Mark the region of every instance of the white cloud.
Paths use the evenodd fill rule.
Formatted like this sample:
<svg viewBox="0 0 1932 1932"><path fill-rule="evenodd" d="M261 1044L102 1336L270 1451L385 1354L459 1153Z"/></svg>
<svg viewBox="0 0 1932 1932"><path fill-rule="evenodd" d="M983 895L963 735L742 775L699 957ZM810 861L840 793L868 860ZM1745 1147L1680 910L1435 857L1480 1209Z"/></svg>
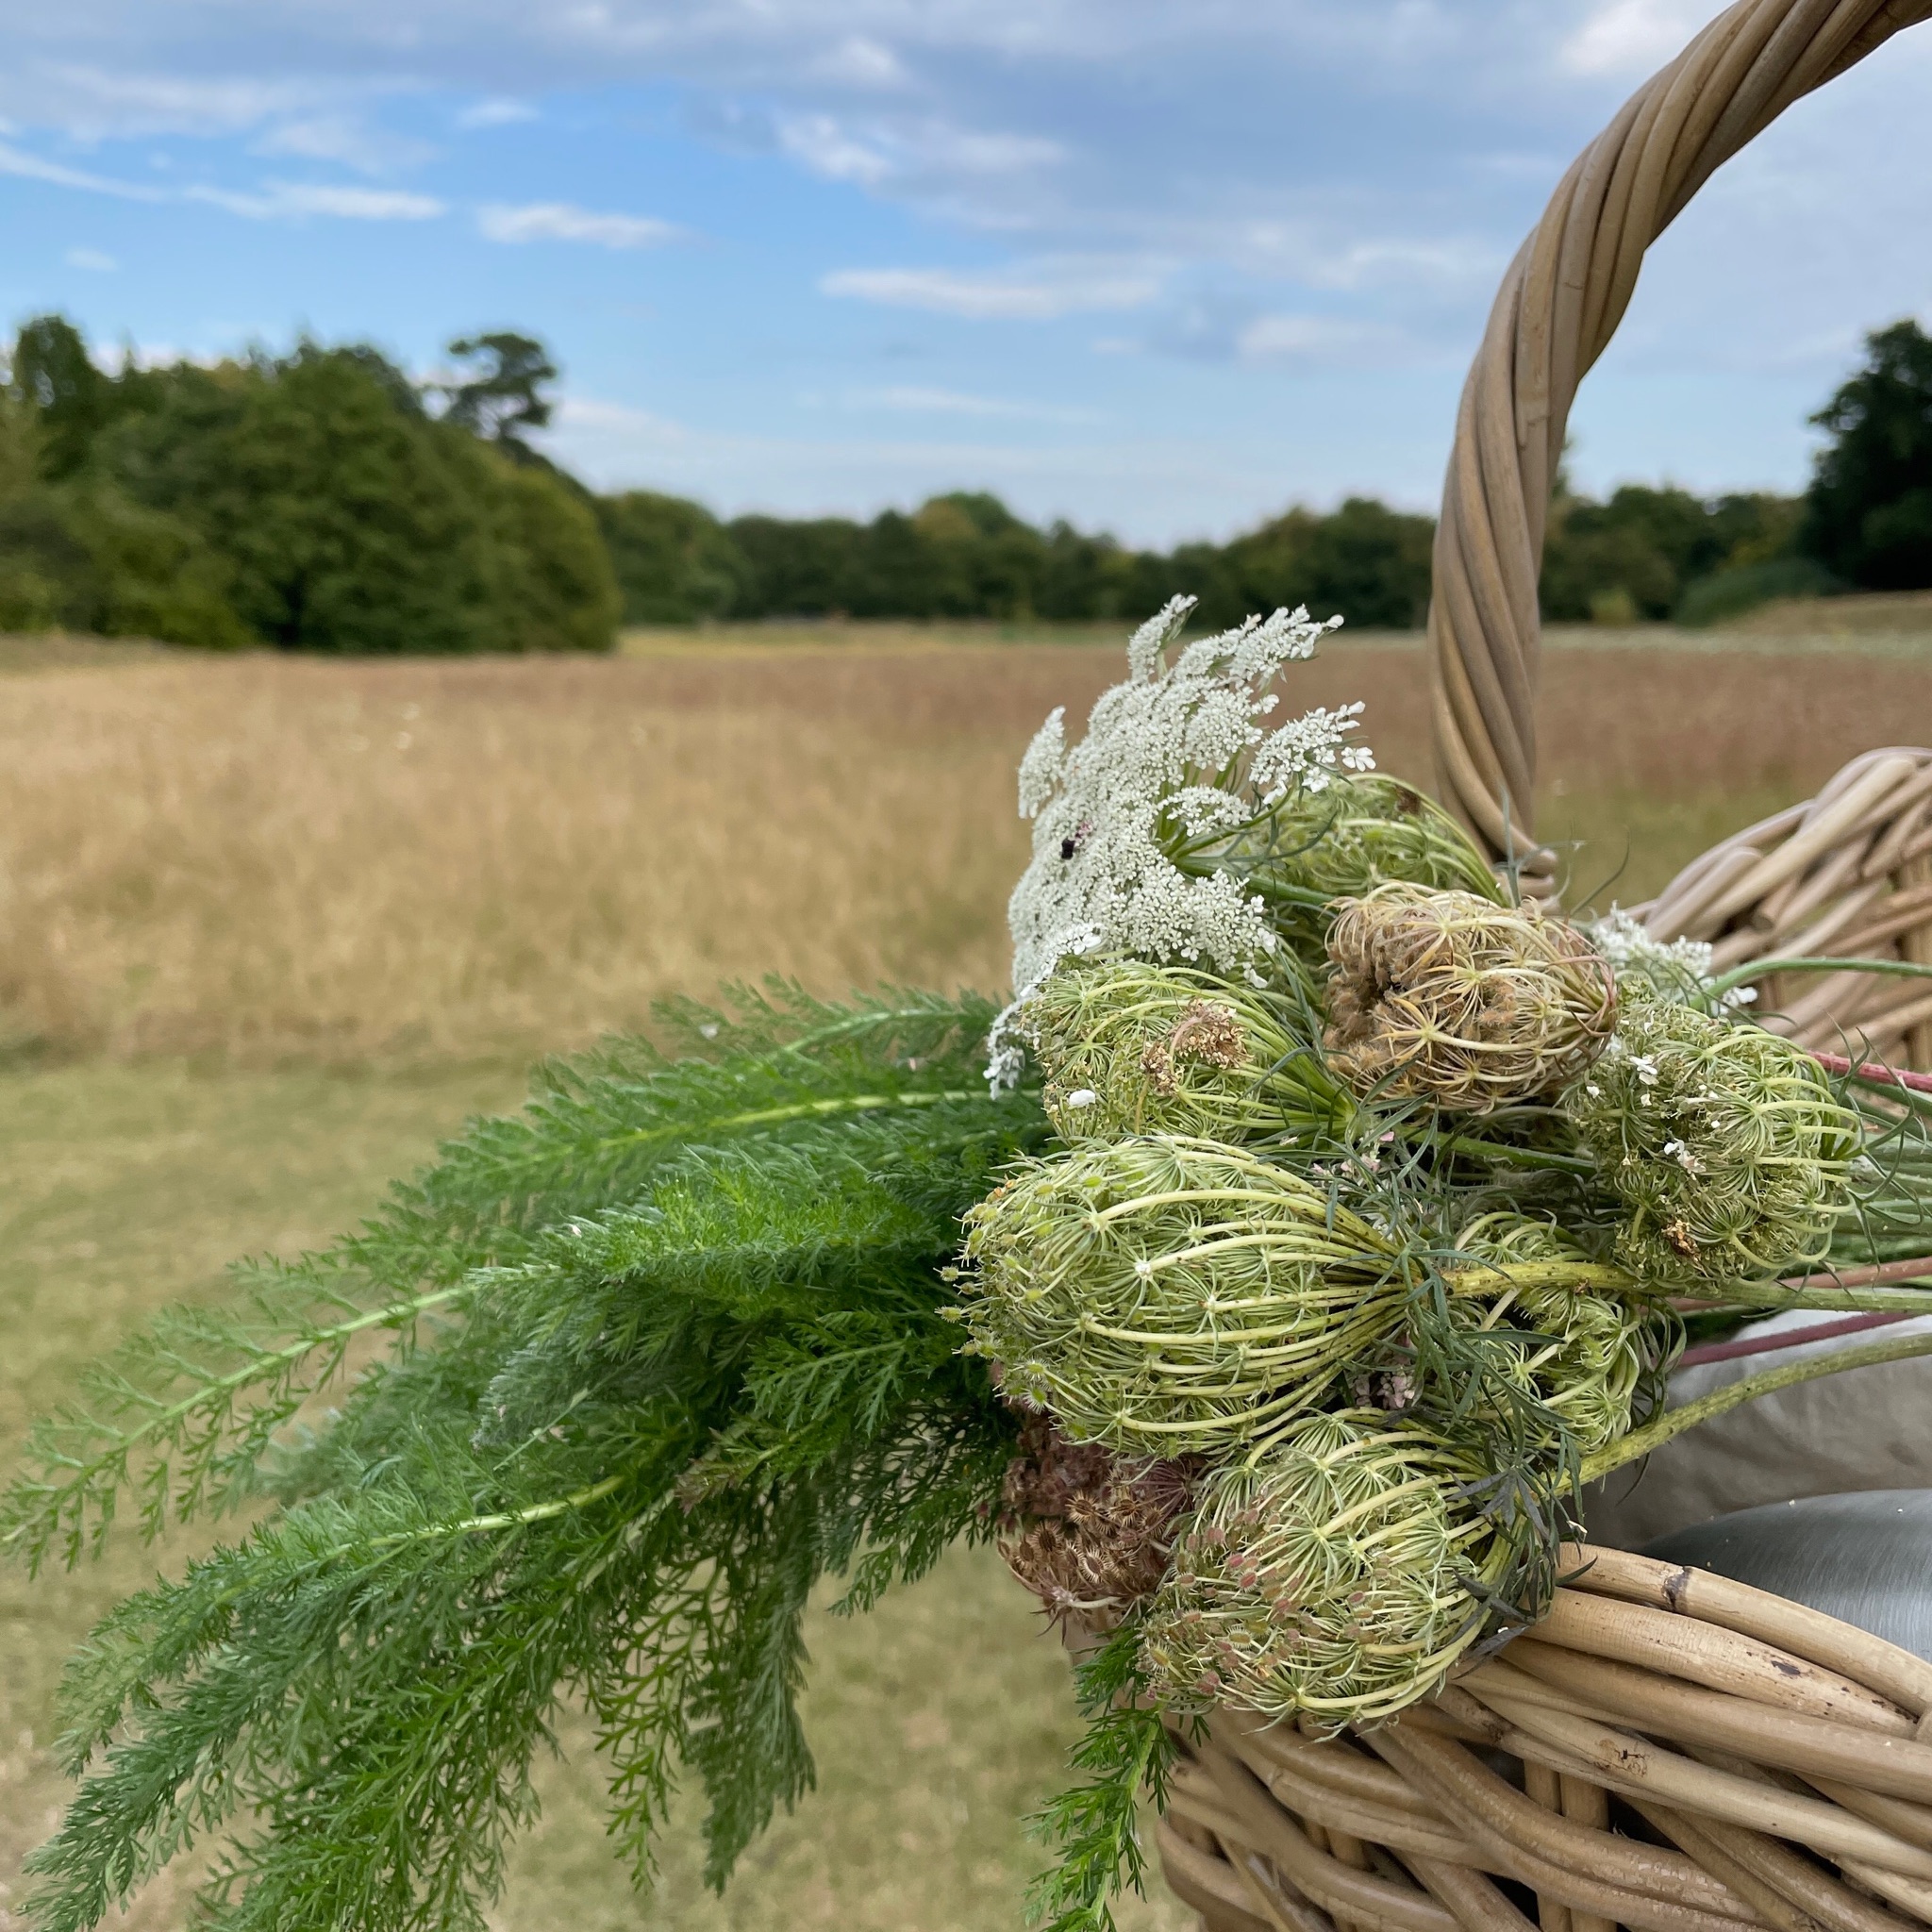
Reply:
<svg viewBox="0 0 1932 1932"><path fill-rule="evenodd" d="M826 114L787 117L778 124L779 140L785 151L822 177L867 187L880 186L899 170L896 161L875 145L870 145L847 133L834 117Z"/></svg>
<svg viewBox="0 0 1932 1932"><path fill-rule="evenodd" d="M93 273L113 273L119 265L115 258L102 251L87 247L75 247L66 250L63 259L68 266Z"/></svg>
<svg viewBox="0 0 1932 1932"><path fill-rule="evenodd" d="M842 87L870 90L903 88L908 78L905 67L892 50L878 40L858 34L849 36L812 62L813 75Z"/></svg>
<svg viewBox="0 0 1932 1932"><path fill-rule="evenodd" d="M245 131L280 113L296 112L314 103L318 92L310 81L295 78L249 77L208 78L162 72L113 71L93 64L54 62L41 67L23 61L16 66L8 97L25 121L88 140L172 133L208 136ZM39 40L58 39L57 20L43 14Z"/></svg>
<svg viewBox="0 0 1932 1932"><path fill-rule="evenodd" d="M269 182L259 192L236 192L197 184L182 191L182 198L210 205L247 219L271 220L316 215L361 221L422 221L439 218L447 211L446 205L436 197L404 191L338 186Z"/></svg>
<svg viewBox="0 0 1932 1932"><path fill-rule="evenodd" d="M566 203L543 203L520 206L491 204L478 210L477 226L487 240L504 243L525 243L545 240L590 243L611 249L628 249L659 245L679 238L685 232L675 224L654 217L595 212Z"/></svg>
<svg viewBox="0 0 1932 1932"><path fill-rule="evenodd" d="M943 269L888 269L834 271L821 277L818 287L826 295L978 320L1051 320L1080 311L1130 309L1145 305L1160 291L1161 275L1148 267L1071 262L1044 262L1010 270L971 273Z"/></svg>
<svg viewBox="0 0 1932 1932"><path fill-rule="evenodd" d="M874 408L912 415L941 415L1071 424L1102 421L1095 411L1054 405L991 397L935 387L913 385L892 385L877 389L850 391L843 399L847 407L862 409Z"/></svg>
<svg viewBox="0 0 1932 1932"><path fill-rule="evenodd" d="M1561 46L1561 61L1573 72L1588 75L1630 75L1645 74L1674 58L1716 10L1710 0L1599 0L1588 19Z"/></svg>
<svg viewBox="0 0 1932 1932"><path fill-rule="evenodd" d="M465 130L479 130L534 121L540 118L537 108L523 101L505 97L491 97L477 102L460 111L456 118L456 126Z"/></svg>
<svg viewBox="0 0 1932 1932"><path fill-rule="evenodd" d="M263 135L255 147L258 153L286 155L307 159L337 162L367 174L379 174L418 164L433 158L436 150L427 142L372 128L358 116L333 113L285 121Z"/></svg>
<svg viewBox="0 0 1932 1932"><path fill-rule="evenodd" d="M162 191L122 181L48 161L10 144L0 142L0 173L85 192L100 193L123 199L154 202L165 199Z"/></svg>
<svg viewBox="0 0 1932 1932"><path fill-rule="evenodd" d="M1283 312L1260 315L1239 330L1234 341L1237 358L1251 364L1295 365L1409 360L1413 351L1399 329L1371 321Z"/></svg>

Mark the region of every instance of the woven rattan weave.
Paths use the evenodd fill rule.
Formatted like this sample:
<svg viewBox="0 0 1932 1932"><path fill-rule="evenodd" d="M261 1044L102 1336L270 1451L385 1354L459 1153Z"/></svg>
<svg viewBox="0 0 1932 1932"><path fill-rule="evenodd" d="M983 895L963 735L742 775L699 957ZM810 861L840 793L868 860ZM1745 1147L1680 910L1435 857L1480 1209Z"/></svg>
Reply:
<svg viewBox="0 0 1932 1932"><path fill-rule="evenodd" d="M1514 858L1530 891L1550 891L1555 858L1534 840L1540 568L1547 509L1576 387L1610 341L1634 291L1645 252L1715 170L1792 104L1932 11L1932 0L1740 0L1636 93L1571 169L1505 278L1462 397L1436 544L1430 631L1436 748L1441 793L1498 858ZM1668 935L1717 939L1727 964L1771 954L1870 954L1932 961L1932 751L1874 752L1845 770L1818 799L1730 840L1686 870L1651 908L1650 924ZM1773 1005L1790 996L1794 1031L1807 1045L1835 1044L1842 1028L1860 1051L1932 1067L1932 1002L1922 990L1870 979L1771 988Z"/></svg>
<svg viewBox="0 0 1932 1932"><path fill-rule="evenodd" d="M1745 1586L1615 1551L1577 1549L1550 1617L1461 1674L1432 1703L1366 1734L1323 1739L1226 1708L1187 1748L1158 1838L1168 1883L1216 1932L1505 1932L1539 1924L1549 1932L1870 1931L1932 1922L1932 1664L1839 1621ZM1571 170L1507 275L1462 399L1436 549L1430 642L1441 795L1533 892L1554 892L1555 858L1534 840L1539 571L1547 508L1575 388L1616 330L1646 250L1712 173L1794 102L1932 11L1932 0L1740 0L1635 95ZM1687 867L1640 915L1657 936L1712 941L1720 970L1768 958L1887 957L1932 963L1932 750L1906 747L1865 753L1809 800L1734 836ZM1932 1000L1922 982L1847 972L1769 981L1761 1008L1807 1047L1932 1067Z"/></svg>
<svg viewBox="0 0 1932 1932"><path fill-rule="evenodd" d="M1738 1583L1622 1553L1572 1547L1573 1578L1549 1617L1497 1656L1468 1669L1432 1704L1366 1736L1324 1740L1224 1710L1180 1768L1158 1839L1169 1883L1218 1932L1285 1926L1294 1932L1454 1932L1541 1926L1570 1932L1735 1932L1742 1926L1870 1932L1932 1918L1932 1664L1840 1622Z"/></svg>

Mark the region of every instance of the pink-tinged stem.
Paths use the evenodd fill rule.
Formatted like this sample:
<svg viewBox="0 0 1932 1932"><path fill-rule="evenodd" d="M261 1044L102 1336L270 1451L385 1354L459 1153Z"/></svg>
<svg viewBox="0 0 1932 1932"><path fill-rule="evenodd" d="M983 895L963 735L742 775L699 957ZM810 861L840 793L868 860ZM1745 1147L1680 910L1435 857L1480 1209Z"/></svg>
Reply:
<svg viewBox="0 0 1932 1932"><path fill-rule="evenodd" d="M1916 1318L1908 1311L1886 1311L1852 1316L1794 1330L1789 1330L1726 1341L1702 1344L1686 1350L1676 1366L1685 1368L1797 1347L1810 1343Z"/></svg>
<svg viewBox="0 0 1932 1932"><path fill-rule="evenodd" d="M1896 1068L1878 1062L1855 1063L1846 1057L1815 1051L1809 1056L1827 1072L1841 1076L1856 1074L1859 1078L1880 1084L1894 1084L1915 1091L1932 1093L1932 1075Z"/></svg>

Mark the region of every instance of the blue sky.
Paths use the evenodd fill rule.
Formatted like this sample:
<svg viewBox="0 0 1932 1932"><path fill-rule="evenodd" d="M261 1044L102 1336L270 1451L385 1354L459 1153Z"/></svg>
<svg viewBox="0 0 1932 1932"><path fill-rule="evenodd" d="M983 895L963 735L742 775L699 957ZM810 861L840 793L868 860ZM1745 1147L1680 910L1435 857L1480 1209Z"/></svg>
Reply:
<svg viewBox="0 0 1932 1932"><path fill-rule="evenodd" d="M1715 10L1708 0L10 0L0 92L0 291L8 318L64 308L107 350L210 356L296 333L372 339L425 372L453 334L512 325L545 337L567 372L554 453L601 486L644 485L698 496L720 510L870 511L951 487L992 488L1033 518L1060 515L1147 543L1231 532L1295 500L1324 504L1359 490L1422 508L1435 500L1457 390L1497 279L1562 170L1630 88ZM1854 359L1862 329L1932 308L1932 26L1906 35L1790 116L1716 179L1653 253L1630 317L1578 402L1574 469L1587 487L1665 476L1699 489L1801 484L1811 447L1804 421Z"/></svg>

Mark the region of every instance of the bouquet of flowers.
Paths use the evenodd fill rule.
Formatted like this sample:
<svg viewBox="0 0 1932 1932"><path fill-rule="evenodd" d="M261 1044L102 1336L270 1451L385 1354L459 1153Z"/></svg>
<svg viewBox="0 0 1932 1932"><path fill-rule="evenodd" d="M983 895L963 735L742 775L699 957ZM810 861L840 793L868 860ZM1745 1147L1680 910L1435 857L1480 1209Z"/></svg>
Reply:
<svg viewBox="0 0 1932 1932"><path fill-rule="evenodd" d="M1273 722L1282 674L1331 627L1285 612L1191 642L1178 599L1133 637L1127 680L1100 699L1078 745L1050 717L1019 772L1035 854L1012 898L1015 1000L900 992L832 1007L784 984L662 1011L656 1044L629 1040L546 1072L522 1117L475 1124L373 1222L321 1255L245 1269L234 1308L171 1315L95 1372L83 1401L42 1424L5 1500L0 1535L27 1564L82 1561L130 1509L142 1529L249 1505L255 1528L113 1610L69 1669L62 1745L79 1792L34 1863L38 1921L56 1932L94 1925L161 1863L208 1834L225 1841L206 1902L219 1926L479 1927L558 1702L587 1704L611 1764L612 1832L642 1879L676 1778L702 1780L713 1881L812 1774L795 1712L806 1599L831 1574L857 1613L960 1540L995 1541L1015 1575L1078 1638L1082 1781L1044 1814L1059 1854L1035 1901L1055 1927L1103 1927L1117 1887L1141 1880L1137 1805L1160 1793L1178 1733L1220 1702L1331 1728L1384 1722L1543 1613L1580 1487L1729 1403L1806 1374L1932 1349L1932 1339L1876 1339L1666 1411L1664 1383L1687 1335L1790 1307L1932 1312L1932 1095L1890 1070L1811 1058L1754 1019L1745 979L1804 965L1772 960L1714 979L1707 947L1657 944L1624 915L1579 926L1525 901L1420 791L1375 771L1355 706Z"/></svg>

